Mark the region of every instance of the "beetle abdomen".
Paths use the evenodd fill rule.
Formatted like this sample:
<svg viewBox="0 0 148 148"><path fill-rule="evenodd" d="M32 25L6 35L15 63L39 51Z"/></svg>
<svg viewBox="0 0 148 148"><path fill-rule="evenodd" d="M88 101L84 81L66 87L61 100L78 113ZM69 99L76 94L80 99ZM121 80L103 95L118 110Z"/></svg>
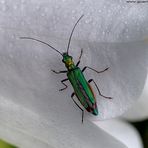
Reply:
<svg viewBox="0 0 148 148"><path fill-rule="evenodd" d="M80 102L88 112L90 112L95 115L98 115L98 111L95 97L91 87L90 86L86 80L82 72L79 68L77 68L67 73L68 78L72 85L75 93L77 97Z"/></svg>
<svg viewBox="0 0 148 148"><path fill-rule="evenodd" d="M87 83L89 88L89 92L88 90L86 91L83 86L79 81L78 79L78 84L82 94L83 94L84 100L86 101L87 107L84 106L88 112L90 112L95 115L98 115L98 111L95 97L93 92L92 89L88 83ZM93 96L94 97L92 98L89 97L93 97L92 96L87 94L91 92ZM92 103L91 99L95 99L94 100ZM79 99L79 95L78 98L80 101L81 103L81 99Z"/></svg>

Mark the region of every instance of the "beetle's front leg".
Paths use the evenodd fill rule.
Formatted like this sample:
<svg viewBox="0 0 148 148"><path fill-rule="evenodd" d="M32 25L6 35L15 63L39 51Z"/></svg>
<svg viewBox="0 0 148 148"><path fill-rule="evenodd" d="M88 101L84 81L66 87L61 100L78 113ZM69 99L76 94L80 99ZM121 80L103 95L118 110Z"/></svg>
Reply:
<svg viewBox="0 0 148 148"><path fill-rule="evenodd" d="M68 78L61 80L61 82L65 87L59 90L59 91L63 91L64 90L68 87L64 82L68 80Z"/></svg>
<svg viewBox="0 0 148 148"><path fill-rule="evenodd" d="M63 73L67 73L66 69L65 71L56 71L51 69L51 71L57 74Z"/></svg>
<svg viewBox="0 0 148 148"><path fill-rule="evenodd" d="M81 51L78 62L77 62L76 66L78 66L80 63L81 58L83 53L83 49L81 49Z"/></svg>
<svg viewBox="0 0 148 148"><path fill-rule="evenodd" d="M83 124L84 112L84 111L77 103L73 98L75 94L74 91L71 96L71 97L73 101L82 112L82 122Z"/></svg>
<svg viewBox="0 0 148 148"><path fill-rule="evenodd" d="M102 94L99 89L96 83L93 79L91 79L87 82L89 83L94 82L95 85L99 93L99 95L107 99L112 99L112 97L108 97L103 95Z"/></svg>

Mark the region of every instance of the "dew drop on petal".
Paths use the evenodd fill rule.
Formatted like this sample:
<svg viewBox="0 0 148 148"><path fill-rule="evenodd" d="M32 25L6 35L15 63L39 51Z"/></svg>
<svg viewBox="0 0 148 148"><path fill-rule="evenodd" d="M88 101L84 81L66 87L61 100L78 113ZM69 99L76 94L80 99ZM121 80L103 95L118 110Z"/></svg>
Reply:
<svg viewBox="0 0 148 148"><path fill-rule="evenodd" d="M18 8L17 5L14 5L13 8L14 9L16 10Z"/></svg>
<svg viewBox="0 0 148 148"><path fill-rule="evenodd" d="M84 1L80 1L79 4L82 5L84 4Z"/></svg>
<svg viewBox="0 0 148 148"><path fill-rule="evenodd" d="M5 12L6 11L6 7L5 4L2 8L2 11Z"/></svg>
<svg viewBox="0 0 148 148"><path fill-rule="evenodd" d="M75 14L77 12L74 10L72 10L72 13Z"/></svg>
<svg viewBox="0 0 148 148"><path fill-rule="evenodd" d="M127 29L126 27L125 32L128 33L129 31L128 27Z"/></svg>
<svg viewBox="0 0 148 148"><path fill-rule="evenodd" d="M12 59L15 57L11 54L9 54L9 58Z"/></svg>
<svg viewBox="0 0 148 148"><path fill-rule="evenodd" d="M129 35L126 35L126 38L129 39Z"/></svg>
<svg viewBox="0 0 148 148"><path fill-rule="evenodd" d="M5 0L1 0L0 4L1 2L1 4L5 4Z"/></svg>
<svg viewBox="0 0 148 148"><path fill-rule="evenodd" d="M37 5L36 8L36 10L39 10L40 9L40 5Z"/></svg>
<svg viewBox="0 0 148 148"><path fill-rule="evenodd" d="M127 21L126 21L123 23L127 25Z"/></svg>
<svg viewBox="0 0 148 148"><path fill-rule="evenodd" d="M60 5L55 5L55 9L59 9L60 7Z"/></svg>
<svg viewBox="0 0 148 148"><path fill-rule="evenodd" d="M102 34L105 35L105 31L103 31Z"/></svg>
<svg viewBox="0 0 148 148"><path fill-rule="evenodd" d="M41 16L45 16L45 13L43 12L42 11Z"/></svg>
<svg viewBox="0 0 148 148"><path fill-rule="evenodd" d="M25 4L25 0L21 0L22 5L24 2Z"/></svg>
<svg viewBox="0 0 148 148"><path fill-rule="evenodd" d="M98 10L99 13L103 12L101 11L103 10Z"/></svg>

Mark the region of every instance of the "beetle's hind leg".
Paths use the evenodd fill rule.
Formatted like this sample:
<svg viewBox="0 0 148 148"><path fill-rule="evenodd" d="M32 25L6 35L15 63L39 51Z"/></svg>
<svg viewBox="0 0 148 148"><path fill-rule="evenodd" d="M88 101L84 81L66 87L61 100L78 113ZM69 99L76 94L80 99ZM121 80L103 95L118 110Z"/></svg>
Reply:
<svg viewBox="0 0 148 148"><path fill-rule="evenodd" d="M73 96L74 98L75 93L73 92L71 96L71 97L73 101L82 112L82 124L83 122L84 114L84 110L80 107L74 99Z"/></svg>
<svg viewBox="0 0 148 148"><path fill-rule="evenodd" d="M102 94L99 89L97 85L93 79L91 79L87 82L89 83L94 82L95 85L99 93L99 95L107 99L112 99L112 97L108 97L103 95Z"/></svg>
<svg viewBox="0 0 148 148"><path fill-rule="evenodd" d="M61 80L61 82L65 87L61 89L59 89L59 91L63 91L64 90L68 87L64 82L68 80L68 78Z"/></svg>

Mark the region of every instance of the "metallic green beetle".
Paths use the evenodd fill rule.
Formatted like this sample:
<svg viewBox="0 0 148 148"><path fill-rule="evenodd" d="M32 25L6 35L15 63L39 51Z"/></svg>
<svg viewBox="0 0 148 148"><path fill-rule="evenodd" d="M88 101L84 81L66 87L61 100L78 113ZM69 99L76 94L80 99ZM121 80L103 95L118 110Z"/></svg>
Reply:
<svg viewBox="0 0 148 148"><path fill-rule="evenodd" d="M37 41L47 45L48 46L55 51L59 53L63 57L62 61L67 69L68 70L62 71L58 71L52 70L55 74L67 73L67 78L61 81L61 82L64 86L65 87L59 90L60 91L66 90L67 86L64 82L69 80L71 84L73 87L74 91L71 96L71 97L74 102L82 111L82 122L83 124L84 110L78 104L74 99L74 95L77 97L81 104L86 110L94 115L98 115L98 111L96 99L92 89L89 83L93 81L99 93L99 95L103 97L108 99L112 99L111 97L107 97L101 94L101 93L97 85L93 79L91 79L87 81L84 76L83 73L86 69L89 69L94 71L98 73L102 73L106 71L109 67L101 71L98 71L88 66L85 66L82 70L77 66L81 63L80 62L83 52L82 48L81 51L81 53L78 61L76 65L74 64L72 56L69 55L69 49L72 36L76 26L77 26L78 23L84 15L82 15L75 24L70 35L66 52L62 53L52 46L40 40L34 38L28 37L19 37L22 39L29 39Z"/></svg>

